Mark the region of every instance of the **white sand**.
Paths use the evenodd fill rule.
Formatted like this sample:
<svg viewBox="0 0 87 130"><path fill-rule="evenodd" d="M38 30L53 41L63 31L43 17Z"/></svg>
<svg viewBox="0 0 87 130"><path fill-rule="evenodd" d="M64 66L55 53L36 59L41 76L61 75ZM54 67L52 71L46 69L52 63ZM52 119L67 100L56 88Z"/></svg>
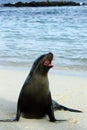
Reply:
<svg viewBox="0 0 87 130"><path fill-rule="evenodd" d="M76 76L62 75L54 74L50 73L49 76L50 87L53 99L54 99L60 103L68 107L79 109L83 111L83 113L74 113L66 111L56 111L55 113L55 117L58 119L68 119L68 121L60 123L59 122L53 123L49 122L48 116L43 119L25 119L21 117L19 122L7 123L1 123L0 121L0 130L87 130L87 77L85 76ZM28 73L27 71L8 70L0 70L0 119L9 119L15 117L16 113L16 108L18 96L21 88Z"/></svg>

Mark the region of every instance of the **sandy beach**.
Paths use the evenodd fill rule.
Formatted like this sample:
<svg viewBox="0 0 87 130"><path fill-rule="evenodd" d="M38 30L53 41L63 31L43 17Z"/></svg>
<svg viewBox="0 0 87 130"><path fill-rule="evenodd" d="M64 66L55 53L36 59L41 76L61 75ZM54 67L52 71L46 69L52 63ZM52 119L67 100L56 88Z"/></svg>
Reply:
<svg viewBox="0 0 87 130"><path fill-rule="evenodd" d="M60 122L53 123L49 122L48 116L42 119L26 119L21 117L19 122L8 123L4 123L0 122L0 130L87 130L87 100L86 102L87 96L87 76L84 76L80 74L77 75L71 74L70 75L65 73L66 74L54 73L50 72L49 74L49 78L50 88L52 94L52 98L54 99L61 104L68 107L82 110L84 112L82 113L76 113L65 111L56 111L55 113L55 117L58 119L67 119L67 121L63 122L60 123ZM0 69L0 119L7 119L14 118L16 114L17 101L20 90L29 72L24 70L8 69Z"/></svg>

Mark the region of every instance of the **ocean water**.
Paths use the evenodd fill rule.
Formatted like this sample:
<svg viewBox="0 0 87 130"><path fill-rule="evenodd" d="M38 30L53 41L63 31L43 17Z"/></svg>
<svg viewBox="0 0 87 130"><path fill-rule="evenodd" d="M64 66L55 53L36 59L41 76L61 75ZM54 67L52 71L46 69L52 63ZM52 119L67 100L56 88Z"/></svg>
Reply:
<svg viewBox="0 0 87 130"><path fill-rule="evenodd" d="M3 66L10 66L8 65L17 66L25 66L23 67L31 66L35 59L40 55L46 53L51 52L54 54L54 58L53 63L55 68L68 69L74 69L87 70L87 6L83 6L69 7L65 6L67 7L41 7L35 8L30 7L30 8L26 7L20 8L10 7L0 7L0 65Z"/></svg>

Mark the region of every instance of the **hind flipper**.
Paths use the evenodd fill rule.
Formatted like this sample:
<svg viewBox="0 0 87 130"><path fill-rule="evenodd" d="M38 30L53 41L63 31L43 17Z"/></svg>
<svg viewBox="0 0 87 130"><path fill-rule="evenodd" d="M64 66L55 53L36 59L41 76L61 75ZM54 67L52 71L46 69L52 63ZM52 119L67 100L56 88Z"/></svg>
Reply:
<svg viewBox="0 0 87 130"><path fill-rule="evenodd" d="M64 106L57 103L56 101L52 100L53 109L56 110L63 110L73 112L77 112L81 113L82 111L74 109L69 108Z"/></svg>

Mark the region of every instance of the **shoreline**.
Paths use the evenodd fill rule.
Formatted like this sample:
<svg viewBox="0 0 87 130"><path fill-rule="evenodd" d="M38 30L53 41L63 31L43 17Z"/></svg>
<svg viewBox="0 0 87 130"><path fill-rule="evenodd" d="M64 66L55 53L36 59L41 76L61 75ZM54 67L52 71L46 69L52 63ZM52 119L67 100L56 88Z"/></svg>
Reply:
<svg viewBox="0 0 87 130"><path fill-rule="evenodd" d="M53 67L50 71L49 73L54 75L58 75L71 76L76 76L87 77L87 69L84 68L84 69L79 68L81 69L74 68L70 67L72 68L68 67L59 67L55 66L57 67L54 66ZM20 71L27 72L29 73L31 69L32 65L33 64L26 65L20 66L22 65L14 65L8 64L10 65L0 65L0 71L3 70L19 71L20 73Z"/></svg>

